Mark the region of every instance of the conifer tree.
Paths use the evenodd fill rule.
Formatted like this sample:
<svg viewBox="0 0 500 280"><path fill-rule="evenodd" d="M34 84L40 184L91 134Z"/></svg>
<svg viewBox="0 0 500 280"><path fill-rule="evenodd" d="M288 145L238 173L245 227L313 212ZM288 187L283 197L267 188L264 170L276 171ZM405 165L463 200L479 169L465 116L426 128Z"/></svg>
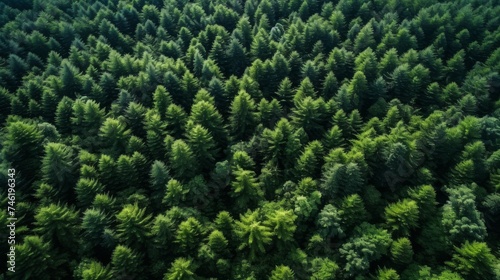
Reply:
<svg viewBox="0 0 500 280"><path fill-rule="evenodd" d="M242 90L238 94L234 99L231 105L231 114L229 118L230 126L230 134L236 141L240 140L244 140L251 136L251 133L254 129L257 123L257 117L255 103L248 93Z"/></svg>
<svg viewBox="0 0 500 280"><path fill-rule="evenodd" d="M48 206L42 207L38 209L35 218L36 232L42 237L45 242L49 242L57 247L61 247L71 254L75 254L78 250L78 246L74 247L77 243L80 226L79 225L79 213L73 209L63 205L51 204Z"/></svg>
<svg viewBox="0 0 500 280"><path fill-rule="evenodd" d="M130 278L139 279L144 279L142 259L141 255L128 247L123 245L117 245L112 254L111 262L112 272L116 280L117 279L126 279Z"/></svg>
<svg viewBox="0 0 500 280"><path fill-rule="evenodd" d="M446 263L451 267L465 277L472 279L485 279L494 277L493 267L496 261L497 261L487 244L482 242L472 242L466 241L460 248L456 247L451 262Z"/></svg>
<svg viewBox="0 0 500 280"><path fill-rule="evenodd" d="M200 166L196 159L190 146L186 144L183 140L176 140L172 145L170 149L169 154L170 165L172 169L174 178L185 179L190 178L196 174Z"/></svg>
<svg viewBox="0 0 500 280"><path fill-rule="evenodd" d="M42 145L43 137L40 131L36 125L19 121L8 122L5 128L5 135L3 141L2 153L5 159L12 164L12 167L16 169L28 182L36 178L37 173L40 168L41 163L39 159L42 155L44 150Z"/></svg>
<svg viewBox="0 0 500 280"><path fill-rule="evenodd" d="M117 223L117 235L119 242L137 250L141 250L145 245L150 234L151 220L151 215L146 215L145 209L141 209L137 204L132 205L130 204L124 206L122 210L116 215Z"/></svg>
<svg viewBox="0 0 500 280"><path fill-rule="evenodd" d="M235 222L236 226L234 230L240 241L239 250L244 250L242 249L248 248L250 260L256 260L257 254L261 254L265 253L265 245L271 243L273 234L270 228L264 225L258 218L258 212L247 211L244 215L240 215L240 220Z"/></svg>

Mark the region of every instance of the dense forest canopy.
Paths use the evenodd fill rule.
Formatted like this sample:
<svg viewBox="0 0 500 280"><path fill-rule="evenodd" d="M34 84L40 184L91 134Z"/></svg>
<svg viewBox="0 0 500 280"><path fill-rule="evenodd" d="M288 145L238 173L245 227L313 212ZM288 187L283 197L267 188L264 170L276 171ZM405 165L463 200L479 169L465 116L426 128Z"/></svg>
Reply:
<svg viewBox="0 0 500 280"><path fill-rule="evenodd" d="M305 279L319 280L338 279L424 280L500 279L500 2L496 0L463 0L459 1L405 0L288 0L3 0L0 4L0 180L4 186L14 168L16 184L16 273L2 269L0 279L139 279L191 280L196 279L272 280ZM8 188L0 188L2 229L7 224ZM10 246L4 239L0 244L0 251L8 253Z"/></svg>

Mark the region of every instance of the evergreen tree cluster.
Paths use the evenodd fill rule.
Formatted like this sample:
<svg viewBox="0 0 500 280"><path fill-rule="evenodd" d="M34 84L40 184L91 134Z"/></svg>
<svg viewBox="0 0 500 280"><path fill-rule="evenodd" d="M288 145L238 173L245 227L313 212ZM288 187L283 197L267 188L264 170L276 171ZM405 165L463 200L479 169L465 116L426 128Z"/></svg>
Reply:
<svg viewBox="0 0 500 280"><path fill-rule="evenodd" d="M87 0L7 0L0 2L0 182L7 182L7 169L16 169L16 266L16 274L2 269L0 279L154 279L177 280L226 279L243 280L274 279L426 279L500 279L500 26L500 4L494 0L431 1L291 0ZM7 189L0 189L0 207L7 210ZM0 219L6 224L8 214L0 210ZM8 243L1 241L0 250L7 253Z"/></svg>

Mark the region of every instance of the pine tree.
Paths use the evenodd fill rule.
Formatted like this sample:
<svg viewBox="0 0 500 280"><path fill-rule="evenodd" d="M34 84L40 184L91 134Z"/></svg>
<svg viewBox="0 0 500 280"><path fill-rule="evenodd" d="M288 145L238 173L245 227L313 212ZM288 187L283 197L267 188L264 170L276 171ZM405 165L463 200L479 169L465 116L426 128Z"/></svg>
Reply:
<svg viewBox="0 0 500 280"><path fill-rule="evenodd" d="M342 220L342 223L346 229L350 229L361 223L366 221L369 216L369 214L365 208L365 205L360 195L356 194L352 194L343 198L342 202L339 209Z"/></svg>
<svg viewBox="0 0 500 280"><path fill-rule="evenodd" d="M418 227L419 211L418 205L415 201L407 199L388 205L385 209L385 213L386 223L389 228L394 232L403 236L408 236L411 230Z"/></svg>
<svg viewBox="0 0 500 280"><path fill-rule="evenodd" d="M286 113L293 105L293 100L294 94L293 87L292 83L288 77L286 77L281 81L277 91L276 94L279 102L282 107L285 111Z"/></svg>
<svg viewBox="0 0 500 280"><path fill-rule="evenodd" d="M170 174L169 170L164 162L156 160L152 164L149 174L150 178L149 180L150 186L149 184L151 194L152 204L153 207L160 204L164 194L164 190L165 186L170 179Z"/></svg>
<svg viewBox="0 0 500 280"><path fill-rule="evenodd" d="M391 257L393 261L399 264L409 264L412 262L413 256L413 250L412 245L409 239L407 238L401 238L399 239L394 241L391 245Z"/></svg>
<svg viewBox="0 0 500 280"><path fill-rule="evenodd" d="M291 280L295 279L294 273L292 269L291 269L287 266L282 265L280 266L276 266L276 267L272 272L271 276L270 276L269 280Z"/></svg>
<svg viewBox="0 0 500 280"><path fill-rule="evenodd" d="M224 147L227 140L227 133L224 127L223 121L222 117L213 104L211 104L205 101L201 101L193 105L191 109L191 114L189 119L193 124L197 124L201 125L207 129L211 133L219 147Z"/></svg>
<svg viewBox="0 0 500 280"><path fill-rule="evenodd" d="M62 84L62 89L65 96L74 97L81 92L81 79L80 74L78 69L69 62L65 61L61 65L60 76Z"/></svg>
<svg viewBox="0 0 500 280"><path fill-rule="evenodd" d="M263 61L267 59L271 59L273 54L273 53L269 39L269 36L266 31L262 30L257 33L253 39L251 44L250 51L251 56L255 59L259 59Z"/></svg>
<svg viewBox="0 0 500 280"><path fill-rule="evenodd" d="M164 280L194 280L196 279L196 275L194 272L195 268L190 260L188 260L184 258L177 258L172 264L171 268L168 271L165 275L163 279Z"/></svg>
<svg viewBox="0 0 500 280"><path fill-rule="evenodd" d="M377 280L399 280L400 278L400 277L396 270L395 270L391 268L381 268L383 269L379 269L377 273Z"/></svg>
<svg viewBox="0 0 500 280"><path fill-rule="evenodd" d="M44 240L39 236L35 235L30 235L25 237L23 241L16 246L16 266L22 266L23 268L22 277L20 273L12 273L12 279L27 279L30 277L36 277L41 280L56 279L64 278L65 262L55 251L52 243Z"/></svg>
<svg viewBox="0 0 500 280"><path fill-rule="evenodd" d="M168 134L176 138L181 138L184 133L185 124L186 124L188 117L184 109L176 104L170 104L167 109L165 116L166 122L166 127Z"/></svg>
<svg viewBox="0 0 500 280"><path fill-rule="evenodd" d="M19 121L8 122L5 128L5 135L2 142L3 146L2 153L4 157L19 174L29 182L35 179L40 168L41 164L39 159L42 155L44 150L42 145L43 137L41 132L36 125Z"/></svg>
<svg viewBox="0 0 500 280"><path fill-rule="evenodd" d="M309 96L296 103L296 107L293 111L292 119L292 123L298 128L302 128L307 134L311 140L318 139L324 134L325 119L326 111L326 105L322 98L314 100Z"/></svg>
<svg viewBox="0 0 500 280"><path fill-rule="evenodd" d="M76 184L75 189L76 196L79 206L83 209L88 208L93 202L96 195L104 192L104 186L94 179L80 178Z"/></svg>
<svg viewBox="0 0 500 280"><path fill-rule="evenodd" d="M168 206L179 206L184 204L187 200L187 194L189 193L189 189L188 189L176 179L170 179L166 185L165 183L165 190L166 188L164 199L163 197L162 203Z"/></svg>
<svg viewBox="0 0 500 280"><path fill-rule="evenodd" d="M388 232L366 223L363 223L356 227L353 235L347 242L343 244L339 250L342 258L346 260L345 274L351 276L363 274L367 271L372 261L379 259L386 253L391 241L391 238Z"/></svg>
<svg viewBox="0 0 500 280"><path fill-rule="evenodd" d="M182 97L179 101L179 104L186 108L188 108L191 106L191 102L193 99L196 93L199 91L200 87L198 79L191 73L187 71L182 78L181 82L180 83L182 95Z"/></svg>
<svg viewBox="0 0 500 280"><path fill-rule="evenodd" d="M154 107L157 112L160 116L162 120L166 120L166 116L167 108L173 103L172 98L165 88L165 87L159 85L156 89L153 96L154 103Z"/></svg>
<svg viewBox="0 0 500 280"><path fill-rule="evenodd" d="M358 71L354 75L353 79L352 79L350 85L349 83L348 91L351 96L352 104L354 107L359 109L363 108L365 101L367 98L369 88L368 87L368 83L367 79L363 73Z"/></svg>
<svg viewBox="0 0 500 280"><path fill-rule="evenodd" d="M263 196L263 192L260 185L257 181L255 172L248 170L239 169L233 172L235 179L231 184L232 192L231 190L230 196L234 198L234 208L236 213L240 213L247 209L251 209L255 208L260 200Z"/></svg>
<svg viewBox="0 0 500 280"><path fill-rule="evenodd" d="M315 90L313 85L308 77L305 77L301 82L299 86L293 99L296 106L299 102L300 102L307 97L313 98L317 98L317 93Z"/></svg>
<svg viewBox="0 0 500 280"><path fill-rule="evenodd" d="M493 278L495 274L493 270L494 266L497 261L495 257L491 252L491 250L486 243L480 242L472 242L466 241L460 248L456 247L455 252L451 261L446 263L452 268L468 279L486 279Z"/></svg>
<svg viewBox="0 0 500 280"><path fill-rule="evenodd" d="M274 236L283 244L285 244L294 240L293 236L295 232L296 228L295 221L297 217L292 210L285 210L281 209L267 215L267 220L265 222L273 231Z"/></svg>
<svg viewBox="0 0 500 280"><path fill-rule="evenodd" d="M192 253L196 253L204 234L204 231L201 223L197 219L193 217L189 217L188 219L180 223L176 232L175 241L179 246L179 251L190 256Z"/></svg>
<svg viewBox="0 0 500 280"><path fill-rule="evenodd" d="M114 276L114 279L122 279L124 280L129 278L140 279L145 279L144 275L143 266L142 256L128 247L123 245L117 245L112 254L111 261L112 272Z"/></svg>
<svg viewBox="0 0 500 280"><path fill-rule="evenodd" d="M464 63L464 58L465 54L464 50L460 50L451 58L447 61L447 66L445 71L447 75L447 81L459 83L464 80L464 74L466 73L466 69Z"/></svg>
<svg viewBox="0 0 500 280"><path fill-rule="evenodd" d="M265 246L271 243L273 234L270 228L264 225L258 218L258 213L256 212L247 211L244 215L240 215L240 220L235 222L236 224L234 231L240 240L239 250L244 250L242 249L248 248L249 252L249 260L255 260L258 254L266 253Z"/></svg>
<svg viewBox="0 0 500 280"><path fill-rule="evenodd" d="M227 72L228 64L228 58L226 54L226 50L224 46L226 45L226 44L221 36L217 36L214 41L212 45L212 47L210 51L209 58L213 60L221 70L223 74L224 73L228 73L230 72Z"/></svg>
<svg viewBox="0 0 500 280"><path fill-rule="evenodd" d="M169 156L170 164L174 177L182 180L190 178L196 174L200 166L196 159L190 146L186 144L183 140L176 140L172 145L169 152Z"/></svg>
<svg viewBox="0 0 500 280"><path fill-rule="evenodd" d="M45 206L38 209L35 216L35 220L36 232L42 237L44 241L49 242L55 246L55 247L63 249L71 254L75 254L79 248L74 244L77 244L79 229L80 231L79 213L73 209L63 205L51 204L49 206Z"/></svg>
<svg viewBox="0 0 500 280"><path fill-rule="evenodd" d="M213 165L217 156L216 144L213 139L210 133L207 129L200 125L195 125L190 127L187 133L187 142L193 153L200 167L204 170L209 170Z"/></svg>
<svg viewBox="0 0 500 280"><path fill-rule="evenodd" d="M409 65L407 64L401 64L392 72L391 79L391 89L394 98L398 98L401 102L406 103L411 103L415 96L412 85L412 81L411 79Z"/></svg>
<svg viewBox="0 0 500 280"><path fill-rule="evenodd" d="M323 174L323 182L322 187L327 193L328 197L332 197L339 194L343 195L347 195L355 193L361 190L364 183L364 179L358 164L354 163L350 163L346 165L337 163L332 166L326 170Z"/></svg>
<svg viewBox="0 0 500 280"><path fill-rule="evenodd" d="M338 81L333 72L331 70L326 76L323 82L322 87L322 96L325 100L329 100L330 99L336 94L339 87L338 85Z"/></svg>
<svg viewBox="0 0 500 280"><path fill-rule="evenodd" d="M228 255L228 245L229 245L228 241L222 232L218 230L213 230L208 237L208 245L213 252L217 255L223 257Z"/></svg>
<svg viewBox="0 0 500 280"><path fill-rule="evenodd" d="M97 280L95 279L104 280L109 280L113 279L113 274L109 267L108 266L104 266L99 262L95 261L91 261L91 262L87 264L82 268L81 272L81 276L83 280Z"/></svg>
<svg viewBox="0 0 500 280"><path fill-rule="evenodd" d="M227 69L226 73L230 73L232 75L239 77L241 76L248 65L248 60L246 52L243 46L238 39L232 39L228 47L226 52L227 62Z"/></svg>
<svg viewBox="0 0 500 280"><path fill-rule="evenodd" d="M336 279L336 276L340 268L338 264L328 258L318 258L320 257L313 259L311 262L311 267L310 271L312 272L311 279L317 280L322 279L327 280L331 280Z"/></svg>
<svg viewBox="0 0 500 280"><path fill-rule="evenodd" d="M18 56L14 54L10 54L9 57L8 62L9 66L10 74L16 86L20 85L21 79L29 69L28 65L23 59Z"/></svg>
<svg viewBox="0 0 500 280"><path fill-rule="evenodd" d="M354 44L354 50L356 53L360 53L369 47L373 48L375 43L374 34L371 22L367 24L360 30L360 31L356 37Z"/></svg>
<svg viewBox="0 0 500 280"><path fill-rule="evenodd" d="M151 215L147 215L145 209L142 209L136 204L133 205L129 204L124 206L120 212L116 215L117 223L117 237L120 243L124 244L136 250L141 250L146 244L150 235L151 219Z"/></svg>
<svg viewBox="0 0 500 280"><path fill-rule="evenodd" d="M47 90L44 90L42 94L42 115L44 119L52 123L54 123L54 119L56 115L56 111L58 106L58 104L60 101L58 97L51 91ZM3 107L8 109L10 107L10 103L7 107ZM1 117L0 120L1 122ZM0 99L1 100L1 96ZM1 105L1 101L0 102Z"/></svg>
<svg viewBox="0 0 500 280"><path fill-rule="evenodd" d="M231 105L231 111L229 119L230 125L230 135L237 141L245 140L249 138L257 123L257 117L255 103L248 93L242 90L238 94L233 101Z"/></svg>
<svg viewBox="0 0 500 280"><path fill-rule="evenodd" d="M341 238L345 236L344 230L341 224L341 212L334 206L328 203L321 211L318 216L317 222L316 222L319 228L320 236L323 238L336 238L340 237Z"/></svg>
<svg viewBox="0 0 500 280"><path fill-rule="evenodd" d="M305 148L303 152L298 159L297 162L296 170L299 178L310 177L314 178L319 176L322 163L322 158L324 154L324 149L322 144L317 140L315 140L310 142Z"/></svg>
<svg viewBox="0 0 500 280"><path fill-rule="evenodd" d="M105 147L105 152L113 157L117 158L121 154L125 153L126 144L130 136L131 132L123 123L118 120L111 118L107 118L102 125L99 131L99 136L102 142L103 147Z"/></svg>
<svg viewBox="0 0 500 280"><path fill-rule="evenodd" d="M460 244L466 241L483 241L487 233L483 218L482 218L480 213L476 208L475 201L475 197L471 189L463 185L453 188L448 189L449 197L448 203L443 208L442 224L450 235L451 241L455 244Z"/></svg>

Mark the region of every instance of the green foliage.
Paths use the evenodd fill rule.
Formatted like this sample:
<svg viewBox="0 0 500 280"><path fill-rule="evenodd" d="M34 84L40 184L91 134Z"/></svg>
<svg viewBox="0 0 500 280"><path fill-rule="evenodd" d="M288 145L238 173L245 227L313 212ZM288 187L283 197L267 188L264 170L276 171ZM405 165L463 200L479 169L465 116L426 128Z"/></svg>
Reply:
<svg viewBox="0 0 500 280"><path fill-rule="evenodd" d="M391 257L394 262L401 264L408 264L412 262L413 254L414 256L412 245L409 239L407 238L401 238L399 239L394 241L391 245Z"/></svg>
<svg viewBox="0 0 500 280"><path fill-rule="evenodd" d="M499 249L500 177L500 66L500 8L495 1L380 1L247 0L194 1L156 0L113 1L5 0L0 5L0 181L7 184L1 193L0 206L16 208L16 273L6 272L2 279L433 279L497 279L500 269L495 250ZM8 224L9 213L1 213L0 220ZM2 242L1 251L8 251L10 244Z"/></svg>
<svg viewBox="0 0 500 280"><path fill-rule="evenodd" d="M188 130L187 135L187 142L192 151L195 156L197 162L202 168L206 169L211 166L212 166L214 162L217 155L216 144L213 139L210 133L207 129L200 125L194 125Z"/></svg>
<svg viewBox="0 0 500 280"><path fill-rule="evenodd" d="M110 217L106 215L104 211L100 209L95 209L89 208L83 213L83 217L82 226L83 235L88 242L86 246L87 249L92 250L101 247L108 249L112 249L114 244L114 240L113 236L110 236L110 223L111 225ZM111 237L110 239L107 237Z"/></svg>
<svg viewBox="0 0 500 280"><path fill-rule="evenodd" d="M258 220L258 212L252 212L248 211L244 215L240 215L240 221L236 221L235 224L236 226L234 230L240 241L239 250L248 249L249 253L249 260L256 260L257 254L261 254L265 253L265 245L271 243L273 234L271 230L268 226L263 225L262 221Z"/></svg>
<svg viewBox="0 0 500 280"><path fill-rule="evenodd" d="M410 233L410 231L418 226L419 212L419 208L416 202L412 200L406 199L389 205L385 208L385 212L386 224L392 231L407 237Z"/></svg>
<svg viewBox="0 0 500 280"><path fill-rule="evenodd" d="M54 187L59 193L63 197L67 196L68 192L67 187L75 185L75 173L76 167L74 161L73 149L63 144L57 143L48 143L45 147L45 155L42 160L42 170L43 178L46 182Z"/></svg>
<svg viewBox="0 0 500 280"><path fill-rule="evenodd" d="M482 241L487 235L484 221L476 207L475 201L475 197L471 189L466 186L462 185L455 188L448 188L449 198L447 204L443 208L443 218L442 222L448 232L449 232L451 240L456 244L460 244L466 241Z"/></svg>
<svg viewBox="0 0 500 280"><path fill-rule="evenodd" d="M173 263L171 267L167 273L165 275L163 279L166 280L194 280L196 276L194 272L193 273L194 268L190 260L189 260L182 258L177 258Z"/></svg>
<svg viewBox="0 0 500 280"><path fill-rule="evenodd" d="M327 195L332 196L332 197L338 194L342 195L346 195L353 194L360 191L363 185L363 176L359 167L356 163L343 164L337 163L332 166L323 173L323 182L322 186L325 191Z"/></svg>
<svg viewBox="0 0 500 280"><path fill-rule="evenodd" d="M291 210L284 210L280 209L275 211L275 212L268 215L265 223L273 230L273 234L282 242L288 242L293 241L293 236L296 229L296 225L294 223L297 217Z"/></svg>
<svg viewBox="0 0 500 280"><path fill-rule="evenodd" d="M311 273L312 271L311 279L317 280L321 279L330 280L336 279L336 275L339 271L339 267L338 264L331 260L327 258L316 258L311 261Z"/></svg>
<svg viewBox="0 0 500 280"><path fill-rule="evenodd" d="M211 104L205 101L200 101L192 106L191 110L191 114L189 120L194 124L198 124L206 128L212 135L217 143L222 146L226 143L227 139L227 133L224 127L222 117L213 104Z"/></svg>
<svg viewBox="0 0 500 280"><path fill-rule="evenodd" d="M37 172L40 168L40 162L38 159L42 154L44 149L42 143L43 140L41 132L36 125L19 121L12 122L9 122L5 128L5 135L2 142L3 146L2 150L2 154L5 159L12 164L11 166L17 170L27 180L33 180L37 174Z"/></svg>
<svg viewBox="0 0 500 280"><path fill-rule="evenodd" d="M104 192L104 186L94 179L80 178L76 184L75 191L77 200L83 209L88 208L92 203L96 195Z"/></svg>
<svg viewBox="0 0 500 280"><path fill-rule="evenodd" d="M371 262L378 259L383 255L385 255L390 244L391 240L389 233L387 231L379 229L370 224L364 223L354 229L354 235L344 244L343 244L339 250L342 257L346 262L345 271L346 275L356 275L365 273L368 269Z"/></svg>
<svg viewBox="0 0 500 280"><path fill-rule="evenodd" d="M240 140L244 140L251 136L254 129L257 123L257 119L256 108L255 103L249 94L244 91L240 91L233 101L231 105L231 114L229 118L230 126L230 133L236 141Z"/></svg>
<svg viewBox="0 0 500 280"><path fill-rule="evenodd" d="M143 270L142 267L142 259L140 255L129 248L129 247L121 245L117 245L112 254L111 260L112 272L115 279L127 279L131 277L135 279L145 279L142 275Z"/></svg>
<svg viewBox="0 0 500 280"><path fill-rule="evenodd" d="M46 242L50 242L58 246L61 246L70 252L74 252L76 248L73 246L78 239L79 225L79 221L78 212L66 206L51 204L47 206L39 208L35 216L35 223L37 227L36 231Z"/></svg>
<svg viewBox="0 0 500 280"><path fill-rule="evenodd" d="M495 274L494 271L494 266L497 260L486 243L478 242L470 242L466 241L460 248L456 247L455 252L451 261L447 263L450 267L468 279L484 279L493 278Z"/></svg>
<svg viewBox="0 0 500 280"><path fill-rule="evenodd" d="M175 241L179 246L179 249L183 252L189 254L196 253L198 245L201 240L203 232L202 226L196 218L190 217L185 221L181 222L176 232Z"/></svg>
<svg viewBox="0 0 500 280"><path fill-rule="evenodd" d="M20 273L13 273L12 279L28 279L31 277L39 277L39 279L63 279L64 275L62 270L64 262L61 258L56 255L50 242L45 241L41 237L31 235L25 237L22 243L16 246L16 266L23 266L22 274Z"/></svg>
<svg viewBox="0 0 500 280"><path fill-rule="evenodd" d="M130 204L124 206L122 210L116 215L117 223L117 236L119 241L124 244L133 248L140 249L144 244L149 236L150 236L151 216L146 214L144 209L139 208L138 204L130 205Z"/></svg>
<svg viewBox="0 0 500 280"><path fill-rule="evenodd" d="M379 269L376 280L377 279L380 280L399 280L400 278L400 277L396 270L392 269L387 269L383 268L385 269Z"/></svg>
<svg viewBox="0 0 500 280"><path fill-rule="evenodd" d="M277 266L272 272L271 276L270 276L269 280L291 280L295 279L293 270L288 267L289 266L280 265L282 266Z"/></svg>
<svg viewBox="0 0 500 280"><path fill-rule="evenodd" d="M230 194L234 199L234 205L236 212L240 213L247 209L252 209L257 206L258 203L263 196L263 192L260 185L257 181L256 177L255 172L249 170L239 169L232 172L235 179L231 184L232 190Z"/></svg>
<svg viewBox="0 0 500 280"><path fill-rule="evenodd" d="M105 147L104 151L114 157L116 157L121 154L125 152L125 144L128 140L130 136L131 132L125 125L118 120L110 118L107 118L102 125L99 132L100 137L104 148Z"/></svg>
<svg viewBox="0 0 500 280"><path fill-rule="evenodd" d="M181 179L186 179L192 177L198 171L199 163L197 162L192 150L183 140L176 140L172 145L171 150L169 154L170 165L172 169L174 177Z"/></svg>
<svg viewBox="0 0 500 280"><path fill-rule="evenodd" d="M365 208L364 202L361 197L357 194L353 194L343 198L342 203L340 207L340 213L342 220L343 224L344 224L349 228L353 227L358 224L366 220L369 215Z"/></svg>
<svg viewBox="0 0 500 280"><path fill-rule="evenodd" d="M94 261L89 264L86 267L82 272L82 279L87 280L108 280L113 279L113 273L108 269L110 268L102 266L99 262Z"/></svg>
<svg viewBox="0 0 500 280"><path fill-rule="evenodd" d="M319 214L317 222L321 230L321 235L323 238L342 237L345 235L344 230L341 224L341 214L339 210L334 206L328 203L322 210Z"/></svg>

